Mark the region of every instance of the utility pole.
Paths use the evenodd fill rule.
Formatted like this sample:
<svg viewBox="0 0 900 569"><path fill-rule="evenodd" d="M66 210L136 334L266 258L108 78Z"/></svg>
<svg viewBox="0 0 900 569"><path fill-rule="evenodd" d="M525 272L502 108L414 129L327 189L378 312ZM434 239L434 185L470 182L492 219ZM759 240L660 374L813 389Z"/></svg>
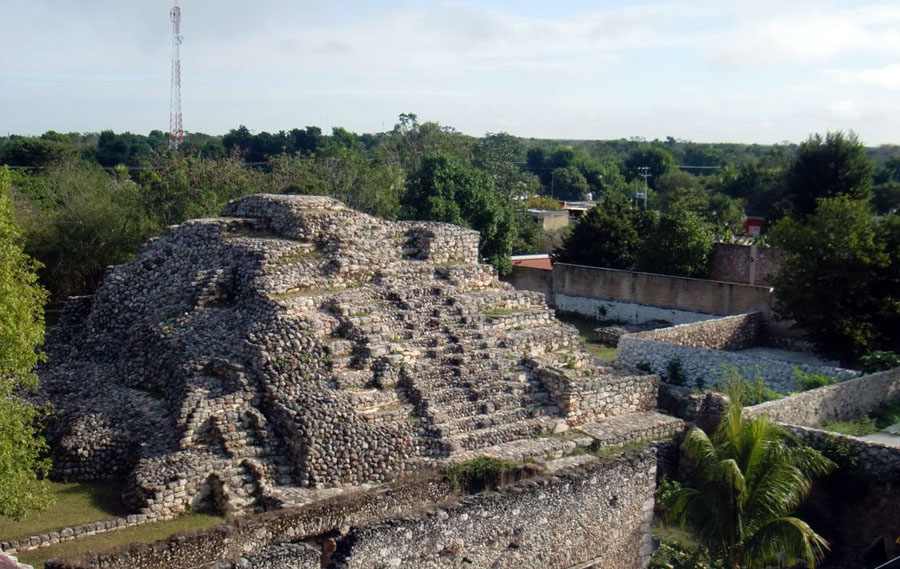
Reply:
<svg viewBox="0 0 900 569"><path fill-rule="evenodd" d="M181 9L178 5L178 0L175 0L175 4L169 13L172 24L172 57L171 68L169 148L177 149L184 139L181 97L181 81L180 48L183 38L180 31L181 19Z"/></svg>

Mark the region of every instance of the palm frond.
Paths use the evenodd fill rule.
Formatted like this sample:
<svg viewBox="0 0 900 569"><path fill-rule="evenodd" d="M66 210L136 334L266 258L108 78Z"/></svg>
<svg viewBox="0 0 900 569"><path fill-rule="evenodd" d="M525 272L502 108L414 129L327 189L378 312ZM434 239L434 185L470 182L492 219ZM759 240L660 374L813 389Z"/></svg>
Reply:
<svg viewBox="0 0 900 569"><path fill-rule="evenodd" d="M771 562L794 563L800 561L804 562L810 569L814 568L816 563L824 558L825 553L830 549L827 541L819 535L805 522L795 517L781 517L759 529L745 545L745 558L741 566L752 567L764 567Z"/></svg>

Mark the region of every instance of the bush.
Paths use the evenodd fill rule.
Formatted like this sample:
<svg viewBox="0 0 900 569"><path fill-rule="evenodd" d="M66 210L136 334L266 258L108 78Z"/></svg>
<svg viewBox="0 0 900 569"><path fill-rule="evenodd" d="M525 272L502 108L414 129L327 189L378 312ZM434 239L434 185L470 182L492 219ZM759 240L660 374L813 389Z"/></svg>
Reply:
<svg viewBox="0 0 900 569"><path fill-rule="evenodd" d="M846 435L855 436L863 436L877 432L878 428L874 419L868 416L855 420L834 422L826 424L821 427L824 430Z"/></svg>
<svg viewBox="0 0 900 569"><path fill-rule="evenodd" d="M715 389L727 393L736 393L741 399L742 405L751 406L768 401L779 399L781 395L770 389L763 378L759 374L758 368L754 380L747 380L738 368L733 366L722 365L722 377L716 380L714 384Z"/></svg>
<svg viewBox="0 0 900 569"><path fill-rule="evenodd" d="M796 378L796 383L799 390L806 391L835 383L837 379L823 374L810 373L806 373L799 369L795 369L794 374Z"/></svg>
<svg viewBox="0 0 900 569"><path fill-rule="evenodd" d="M466 490L472 493L479 492L487 488L492 488L503 484L508 473L516 467L515 463L490 457L479 457L460 464L451 465L444 469L443 475L454 490Z"/></svg>
<svg viewBox="0 0 900 569"><path fill-rule="evenodd" d="M872 373L891 369L896 367L900 367L900 354L890 351L871 351L860 358L859 363L861 370L867 373Z"/></svg>

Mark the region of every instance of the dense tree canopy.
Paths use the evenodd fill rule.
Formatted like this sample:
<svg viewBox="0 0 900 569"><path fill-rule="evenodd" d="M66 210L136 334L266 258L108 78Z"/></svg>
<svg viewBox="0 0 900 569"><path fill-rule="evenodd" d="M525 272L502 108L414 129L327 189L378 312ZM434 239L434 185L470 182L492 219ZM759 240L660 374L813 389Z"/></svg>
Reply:
<svg viewBox="0 0 900 569"><path fill-rule="evenodd" d="M818 199L844 195L854 199L868 199L871 194L873 168L865 153L865 149L854 135L845 136L842 132L828 132L824 138L818 134L812 136L801 144L795 158L786 174L786 188L791 200L794 218L802 219L814 211Z"/></svg>
<svg viewBox="0 0 900 569"><path fill-rule="evenodd" d="M636 217L640 215L624 197L609 197L587 212L553 256L556 261L575 264L590 265L629 270L634 268L642 241L637 228L638 224Z"/></svg>
<svg viewBox="0 0 900 569"><path fill-rule="evenodd" d="M651 187L655 188L659 179L675 165L674 157L666 149L656 146L644 145L631 152L625 160L624 164L627 179L636 179L641 173L641 169L646 168L650 176L648 183Z"/></svg>
<svg viewBox="0 0 900 569"><path fill-rule="evenodd" d="M659 221L642 243L638 258L637 268L642 271L689 277L703 277L708 273L709 258L713 250L714 236L708 224L698 215L691 211L680 209L674 209L661 215Z"/></svg>
<svg viewBox="0 0 900 569"><path fill-rule="evenodd" d="M190 131L178 151L169 150L167 134L157 129L145 135L130 133L61 133L50 131L38 137L0 136L0 162L22 167L12 172L16 210L26 234L26 249L46 265L40 276L57 299L74 292L88 293L107 263L128 257L142 238L189 217L215 215L228 200L258 191L332 195L363 211L390 218L398 217L410 185L425 156L440 153L454 158L462 167L486 174L510 212L518 233L512 244L513 252L544 252L564 234L549 234L517 213L534 196L581 199L589 192L597 198L634 198L634 185L625 183L645 166L651 171L649 207L662 213L687 209L703 219L720 237L730 238L730 232L740 230L744 205L749 215L764 215L771 222L790 212L793 202L786 179L797 145L700 144L678 139L561 140L557 141L523 139L501 132L473 138L435 122L421 122L414 113L403 113L394 127L386 132L358 134L336 126L329 135L314 125L275 132L254 132L242 125L220 137ZM900 206L900 145L863 149L876 168L872 205L881 214ZM99 235L63 227L91 220L90 209L118 220L99 223ZM91 250L99 242L97 261L88 263L81 275L82 257L70 253ZM641 239L651 234L653 213L636 216L646 227L636 227ZM80 205L74 213L72 203L90 204L90 200L75 197L97 191L97 206ZM676 170L670 167L676 163L713 168ZM508 265L495 254L498 269Z"/></svg>
<svg viewBox="0 0 900 569"><path fill-rule="evenodd" d="M489 175L482 171L465 165L453 156L445 154L432 154L424 157L420 167L410 178L404 204L408 217L415 219L427 219L447 222L465 226L481 232L480 252L482 257L503 272L509 270L513 244L517 237L516 217L511 206L495 188Z"/></svg>
<svg viewBox="0 0 900 569"><path fill-rule="evenodd" d="M38 380L32 371L39 358L36 349L43 341L44 322L43 311L46 293L37 283L36 264L22 252L23 241L21 233L14 220L11 201L9 197L10 177L7 167L0 167L0 515L16 518L22 518L27 511L48 505L50 499L45 478L49 468L49 461L45 459L46 445L36 429L38 411L22 397L23 391L35 387Z"/></svg>
<svg viewBox="0 0 900 569"><path fill-rule="evenodd" d="M868 351L881 349L900 352L900 216L890 215L879 221L873 217L866 202L840 196L819 200L817 210L802 222L786 218L771 231L773 243L789 253L776 279L776 309L782 316L794 320L807 331L825 353L840 356L845 363L852 363Z"/></svg>

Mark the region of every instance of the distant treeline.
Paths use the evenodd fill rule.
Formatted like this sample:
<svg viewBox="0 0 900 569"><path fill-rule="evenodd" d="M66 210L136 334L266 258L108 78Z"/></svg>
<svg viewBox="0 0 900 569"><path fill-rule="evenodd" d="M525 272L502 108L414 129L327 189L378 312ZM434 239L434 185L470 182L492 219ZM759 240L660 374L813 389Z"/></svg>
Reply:
<svg viewBox="0 0 900 569"><path fill-rule="evenodd" d="M147 135L106 131L96 134L46 132L39 137L0 136L0 164L10 165L17 219L25 231L27 252L45 265L40 277L56 299L91 291L108 265L128 260L141 242L170 225L192 217L215 215L231 199L258 192L332 195L354 208L387 218L427 218L466 225L482 232L482 257L503 272L509 269L510 253L546 252L560 245L562 236L545 234L524 212L525 206L553 204L546 196L559 200L607 199L675 217L687 210L719 238L728 238L739 226L745 213L777 220L802 206L786 177L797 156L798 145L786 143L776 145L697 143L675 139L646 141L642 139L563 141L518 138L502 132L475 138L434 122L420 123L415 114L406 113L389 132L359 135L337 126L328 134L313 126L274 133L252 133L243 125L222 136L188 133L178 150L169 149L167 134L155 129ZM900 145L864 149L873 209L882 214L900 206Z"/></svg>

